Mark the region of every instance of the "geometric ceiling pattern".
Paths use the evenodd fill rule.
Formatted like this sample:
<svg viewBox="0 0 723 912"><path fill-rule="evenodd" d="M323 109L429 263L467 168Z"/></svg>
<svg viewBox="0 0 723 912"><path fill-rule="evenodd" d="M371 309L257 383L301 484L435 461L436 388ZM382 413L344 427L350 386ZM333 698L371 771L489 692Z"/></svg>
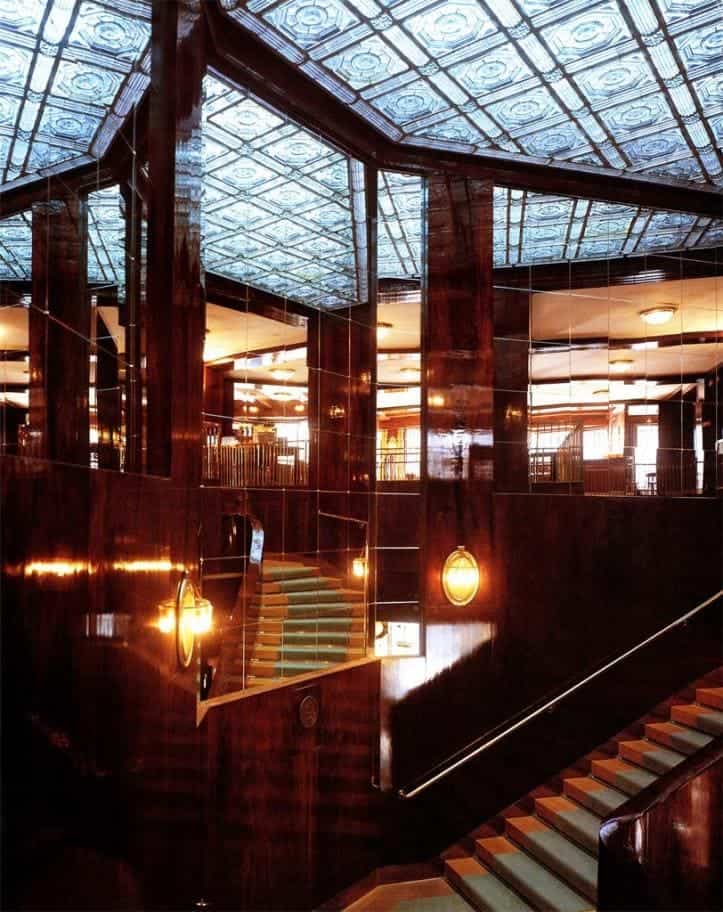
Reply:
<svg viewBox="0 0 723 912"><path fill-rule="evenodd" d="M32 244L31 211L27 210L14 216L0 220L0 280L30 281L31 277L32 261Z"/></svg>
<svg viewBox="0 0 723 912"><path fill-rule="evenodd" d="M88 193L88 215L87 280L91 285L116 286L121 297L124 293L125 281L125 220L123 199L116 185L105 189Z"/></svg>
<svg viewBox="0 0 723 912"><path fill-rule="evenodd" d="M378 177L378 215L377 270L379 278L421 278L423 270L422 257L422 232L423 212L422 179L416 176L393 172L380 171Z"/></svg>
<svg viewBox="0 0 723 912"><path fill-rule="evenodd" d="M337 308L366 300L366 241L363 167L243 90L236 89L209 75L204 81L203 128L202 255L205 269L316 307Z"/></svg>
<svg viewBox="0 0 723 912"><path fill-rule="evenodd" d="M102 156L120 125L149 84L150 60L150 2L146 0L0 0L0 184L7 184L50 168L56 170L89 162Z"/></svg>
<svg viewBox="0 0 723 912"><path fill-rule="evenodd" d="M547 162L564 162L707 184L723 184L723 19L719 0L385 0L218 0L226 13L396 142L469 152L495 152Z"/></svg>
<svg viewBox="0 0 723 912"><path fill-rule="evenodd" d="M494 193L494 265L498 267L586 259L599 259L723 245L723 221L684 213L645 209L629 205L606 203L566 197L544 195L496 187Z"/></svg>

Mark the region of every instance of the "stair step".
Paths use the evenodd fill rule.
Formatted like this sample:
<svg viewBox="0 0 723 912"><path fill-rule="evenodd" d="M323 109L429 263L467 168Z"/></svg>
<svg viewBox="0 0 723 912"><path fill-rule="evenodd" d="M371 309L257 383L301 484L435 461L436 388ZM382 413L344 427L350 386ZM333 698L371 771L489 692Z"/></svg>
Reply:
<svg viewBox="0 0 723 912"><path fill-rule="evenodd" d="M264 582L275 582L293 579L300 579L306 577L319 576L319 568L298 563L287 562L281 563L273 563L266 561L262 564L261 579Z"/></svg>
<svg viewBox="0 0 723 912"><path fill-rule="evenodd" d="M261 629L258 634L258 642L263 645L277 647L321 644L326 645L335 645L340 647L363 648L364 638L362 633L352 633L347 631L323 630L289 631L281 629L274 631L268 631Z"/></svg>
<svg viewBox="0 0 723 912"><path fill-rule="evenodd" d="M696 702L702 705L723 711L723 687L715 688L700 688L696 689Z"/></svg>
<svg viewBox="0 0 723 912"><path fill-rule="evenodd" d="M344 587L341 579L311 575L299 578L286 579L270 582L263 581L257 591L260 595L273 595L301 593L313 590L338 590Z"/></svg>
<svg viewBox="0 0 723 912"><path fill-rule="evenodd" d="M657 777L646 770L628 763L620 758L593 760L591 765L593 775L629 795L634 795L652 783Z"/></svg>
<svg viewBox="0 0 723 912"><path fill-rule="evenodd" d="M546 867L556 873L575 890L595 903L597 892L597 862L595 858L535 816L508 818L506 822L506 834Z"/></svg>
<svg viewBox="0 0 723 912"><path fill-rule="evenodd" d="M597 855L599 844L599 829L602 818L586 809L576 802L562 796L553 796L535 799L535 810L538 815L592 854Z"/></svg>
<svg viewBox="0 0 723 912"><path fill-rule="evenodd" d="M363 602L363 594L353 590L347 590L339 588L331 588L323 589L315 588L296 592L263 594L252 599L252 605L261 608L272 605L309 604L324 602Z"/></svg>
<svg viewBox="0 0 723 912"><path fill-rule="evenodd" d="M665 774L685 759L684 754L664 748L652 741L642 739L638 740L619 742L620 756L625 760L643 767L659 775Z"/></svg>
<svg viewBox="0 0 723 912"><path fill-rule="evenodd" d="M272 631L276 629L290 633L294 632L319 631L333 631L341 633L363 633L363 619L350 615L342 617L270 619L265 616L260 617L260 624L262 629Z"/></svg>
<svg viewBox="0 0 723 912"><path fill-rule="evenodd" d="M445 875L450 884L470 902L474 908L483 912L532 912L533 908L524 901L521 896L513 891L498 877L472 857L447 860L445 864Z"/></svg>
<svg viewBox="0 0 723 912"><path fill-rule="evenodd" d="M249 663L249 673L257 677L267 678L272 677L280 677L284 678L300 674L304 674L327 668L333 663L328 661L312 660L303 660L267 662L253 658Z"/></svg>
<svg viewBox="0 0 723 912"><path fill-rule="evenodd" d="M545 867L505 837L492 837L476 841L477 854L483 862L537 908L549 912L590 912L592 906L588 899L576 892Z"/></svg>
<svg viewBox="0 0 723 912"><path fill-rule="evenodd" d="M265 619L293 620L323 618L341 618L364 617L364 603L349 603L329 603L313 605L292 605L264 606L260 620Z"/></svg>
<svg viewBox="0 0 723 912"><path fill-rule="evenodd" d="M321 644L311 645L296 645L286 644L282 647L262 646L256 646L254 652L254 659L273 662L284 661L311 660L334 662L342 662L361 657L363 650L359 649L348 649L347 647Z"/></svg>
<svg viewBox="0 0 723 912"><path fill-rule="evenodd" d="M604 817L611 813L627 801L629 797L620 791L590 777L573 777L564 779L563 786L564 794L600 816Z"/></svg>
<svg viewBox="0 0 723 912"><path fill-rule="evenodd" d="M646 723L645 728L645 735L649 739L684 754L689 755L701 749L711 742L712 738L696 730L670 722L662 722L658 723Z"/></svg>
<svg viewBox="0 0 723 912"><path fill-rule="evenodd" d="M682 724L716 736L723 735L723 713L709 707L695 704L679 705L671 707L671 719Z"/></svg>

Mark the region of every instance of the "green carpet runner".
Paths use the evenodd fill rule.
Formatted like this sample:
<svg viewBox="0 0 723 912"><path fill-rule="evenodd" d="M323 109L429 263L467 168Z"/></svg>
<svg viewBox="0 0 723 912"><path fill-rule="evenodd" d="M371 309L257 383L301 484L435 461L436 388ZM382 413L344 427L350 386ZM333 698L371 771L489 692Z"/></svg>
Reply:
<svg viewBox="0 0 723 912"><path fill-rule="evenodd" d="M423 912L430 909L475 909L484 912L590 912L596 908L598 839L601 820L656 779L711 742L713 737L723 735L723 687L696 687L694 702L671 703L668 720L647 717L616 738L617 756L604 756L598 750L575 766L589 769L588 775L562 778L562 794L544 794L552 789L540 787L498 817L481 832L489 834L475 841L475 856L449 857L444 860L444 877L380 886L347 908L351 912ZM720 684L722 670L709 677ZM640 737L628 738L630 730Z"/></svg>
<svg viewBox="0 0 723 912"><path fill-rule="evenodd" d="M325 669L332 665L363 657L365 653L364 632L365 611L363 591L345 586L341 579L324 573L319 567L292 560L265 560L250 608L245 629L224 651L221 690L226 693L245 688L277 682L289 677Z"/></svg>

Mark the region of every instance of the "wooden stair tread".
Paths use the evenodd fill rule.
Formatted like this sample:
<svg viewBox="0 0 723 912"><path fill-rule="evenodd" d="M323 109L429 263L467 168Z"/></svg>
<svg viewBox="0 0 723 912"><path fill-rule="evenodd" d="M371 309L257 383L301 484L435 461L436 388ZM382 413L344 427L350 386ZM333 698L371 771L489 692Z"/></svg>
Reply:
<svg viewBox="0 0 723 912"><path fill-rule="evenodd" d="M672 769L685 759L685 754L663 747L655 742L644 739L629 741L623 741L619 743L620 758L643 767L658 775L662 775Z"/></svg>
<svg viewBox="0 0 723 912"><path fill-rule="evenodd" d="M597 862L595 858L563 835L547 825L536 816L507 818L505 832L508 837L523 848L547 868L555 873L573 889L595 903L597 891Z"/></svg>
<svg viewBox="0 0 723 912"><path fill-rule="evenodd" d="M648 771L618 758L613 758L605 760L593 760L591 766L592 774L599 779L610 784L629 795L634 795L652 783L657 777Z"/></svg>
<svg viewBox="0 0 723 912"><path fill-rule="evenodd" d="M696 689L696 702L703 705L719 710L723 711L723 687L705 687Z"/></svg>
<svg viewBox="0 0 723 912"><path fill-rule="evenodd" d="M476 859L471 857L457 858L445 861L445 875L447 879L475 909L485 912L533 912L533 907L527 904L523 898L498 877Z"/></svg>
<svg viewBox="0 0 723 912"><path fill-rule="evenodd" d="M588 809L602 817L606 816L614 811L628 800L628 795L618 789L609 786L605 783L590 777L571 777L563 780L563 791L565 795L573 799Z"/></svg>
<svg viewBox="0 0 723 912"><path fill-rule="evenodd" d="M671 720L715 736L723 735L723 713L710 707L697 704L689 704L685 705L676 705L671 708Z"/></svg>
<svg viewBox="0 0 723 912"><path fill-rule="evenodd" d="M701 749L711 742L712 737L689 727L680 725L674 722L660 722L658 723L646 723L645 728L646 737L674 750L689 755Z"/></svg>
<svg viewBox="0 0 723 912"><path fill-rule="evenodd" d="M492 837L476 841L477 854L481 861L536 907L554 912L589 912L593 908L589 900L571 888L543 865L505 837Z"/></svg>
<svg viewBox="0 0 723 912"><path fill-rule="evenodd" d="M572 840L592 854L597 855L599 846L599 827L603 817L592 812L577 802L560 795L535 799L535 810L538 815Z"/></svg>

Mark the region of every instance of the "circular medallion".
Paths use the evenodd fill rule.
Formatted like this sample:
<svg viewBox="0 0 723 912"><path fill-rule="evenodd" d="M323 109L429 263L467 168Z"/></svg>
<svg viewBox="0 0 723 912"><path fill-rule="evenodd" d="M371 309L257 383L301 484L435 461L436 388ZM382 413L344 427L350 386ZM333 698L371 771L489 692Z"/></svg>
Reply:
<svg viewBox="0 0 723 912"><path fill-rule="evenodd" d="M318 700L315 696L307 695L300 701L298 712L299 716L299 720L303 728L308 729L315 727L318 721L320 709Z"/></svg>

